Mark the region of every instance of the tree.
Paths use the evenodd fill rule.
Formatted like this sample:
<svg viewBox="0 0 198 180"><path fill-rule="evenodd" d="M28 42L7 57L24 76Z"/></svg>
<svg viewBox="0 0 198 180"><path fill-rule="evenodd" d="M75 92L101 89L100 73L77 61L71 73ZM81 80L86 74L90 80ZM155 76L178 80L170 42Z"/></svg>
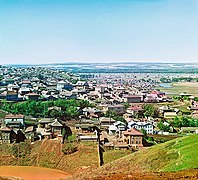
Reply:
<svg viewBox="0 0 198 180"><path fill-rule="evenodd" d="M190 123L187 117L183 117L181 118L182 122L182 127L189 127Z"/></svg>
<svg viewBox="0 0 198 180"><path fill-rule="evenodd" d="M144 129L142 129L140 130L143 135L144 133L144 138L147 139L147 131Z"/></svg>
<svg viewBox="0 0 198 180"><path fill-rule="evenodd" d="M147 104L143 106L144 112L144 116L148 118L149 117L153 117L155 112L155 110L154 106L150 104Z"/></svg>
<svg viewBox="0 0 198 180"><path fill-rule="evenodd" d="M157 125L157 127L161 130L165 132L169 132L170 130L170 126L168 125L164 125L164 124L161 120Z"/></svg>
<svg viewBox="0 0 198 180"><path fill-rule="evenodd" d="M125 102L124 105L124 109L126 109L130 107L130 104L127 102Z"/></svg>
<svg viewBox="0 0 198 180"><path fill-rule="evenodd" d="M105 115L107 117L111 117L109 118L116 116L118 114L116 112L112 110L108 110Z"/></svg>
<svg viewBox="0 0 198 180"><path fill-rule="evenodd" d="M120 121L126 123L126 120L121 116L116 115L118 116L113 116L113 119L117 121Z"/></svg>
<svg viewBox="0 0 198 180"><path fill-rule="evenodd" d="M55 101L38 101L30 100L22 102L15 103L5 102L7 101L2 101L1 106L0 108L10 113L19 114L30 115L36 117L42 117L46 116L55 117L61 117L64 119L69 119L74 118L74 119L78 118L79 114L77 107L83 108L85 107L89 107L94 106L87 101L72 99L68 100L64 99L59 99ZM55 106L61 107L61 111L59 112L57 112L53 111L49 113L48 110L49 107L52 107Z"/></svg>
<svg viewBox="0 0 198 180"><path fill-rule="evenodd" d="M51 118L57 118L61 116L61 113L57 110L53 109L49 111L48 112L48 116Z"/></svg>
<svg viewBox="0 0 198 180"><path fill-rule="evenodd" d="M182 121L179 119L181 118L175 117L172 123L173 126L179 128L183 127L182 126Z"/></svg>

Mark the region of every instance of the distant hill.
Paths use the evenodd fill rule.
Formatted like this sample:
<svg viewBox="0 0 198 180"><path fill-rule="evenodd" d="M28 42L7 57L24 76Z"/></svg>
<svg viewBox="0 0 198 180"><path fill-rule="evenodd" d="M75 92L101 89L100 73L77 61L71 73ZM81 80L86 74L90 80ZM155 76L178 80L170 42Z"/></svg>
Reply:
<svg viewBox="0 0 198 180"><path fill-rule="evenodd" d="M135 174L140 177L142 173L146 174L151 177L154 177L153 172L171 172L183 170L195 169L198 168L198 155L197 157L198 151L198 135L193 135L175 139L162 144L157 145L141 151L131 154L107 164L100 168L88 173L88 172L84 173L79 176L74 177L74 179L87 179L89 176L94 178L106 176L109 177L116 177L115 173L119 176L125 174ZM190 172L194 173L193 177L196 177L198 174L198 170L191 170L187 172L177 172L184 175ZM174 177L174 173L167 173ZM141 178L145 179L145 176ZM162 174L159 176L163 176L163 173Z"/></svg>

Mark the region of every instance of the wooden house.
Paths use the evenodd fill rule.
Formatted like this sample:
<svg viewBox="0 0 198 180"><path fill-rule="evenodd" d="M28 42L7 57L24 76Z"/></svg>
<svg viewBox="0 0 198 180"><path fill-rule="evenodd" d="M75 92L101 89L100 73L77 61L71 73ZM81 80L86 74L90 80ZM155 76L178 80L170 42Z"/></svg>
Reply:
<svg viewBox="0 0 198 180"><path fill-rule="evenodd" d="M132 147L143 147L143 145L142 140L144 135L140 131L135 128L131 128L133 129L130 129L126 131L123 132L124 139L124 143L125 142L131 146Z"/></svg>

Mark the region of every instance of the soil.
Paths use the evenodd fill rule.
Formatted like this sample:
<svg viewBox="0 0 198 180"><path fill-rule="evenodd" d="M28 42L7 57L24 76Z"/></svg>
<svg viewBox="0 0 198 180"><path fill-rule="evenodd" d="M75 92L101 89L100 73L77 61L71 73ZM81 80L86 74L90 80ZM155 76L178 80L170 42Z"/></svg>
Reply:
<svg viewBox="0 0 198 180"><path fill-rule="evenodd" d="M46 168L37 167L27 166L0 166L0 176L9 178L14 179L36 180L50 180L65 179L69 176L71 176L68 173L58 170Z"/></svg>

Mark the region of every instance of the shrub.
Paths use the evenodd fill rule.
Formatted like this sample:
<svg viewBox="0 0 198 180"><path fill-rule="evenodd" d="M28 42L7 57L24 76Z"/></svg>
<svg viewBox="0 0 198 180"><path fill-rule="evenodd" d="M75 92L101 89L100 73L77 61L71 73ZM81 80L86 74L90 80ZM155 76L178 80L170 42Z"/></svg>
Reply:
<svg viewBox="0 0 198 180"><path fill-rule="evenodd" d="M66 154L71 154L77 151L78 151L78 149L77 145L72 143L67 143L69 144L65 144L62 150L63 153Z"/></svg>

